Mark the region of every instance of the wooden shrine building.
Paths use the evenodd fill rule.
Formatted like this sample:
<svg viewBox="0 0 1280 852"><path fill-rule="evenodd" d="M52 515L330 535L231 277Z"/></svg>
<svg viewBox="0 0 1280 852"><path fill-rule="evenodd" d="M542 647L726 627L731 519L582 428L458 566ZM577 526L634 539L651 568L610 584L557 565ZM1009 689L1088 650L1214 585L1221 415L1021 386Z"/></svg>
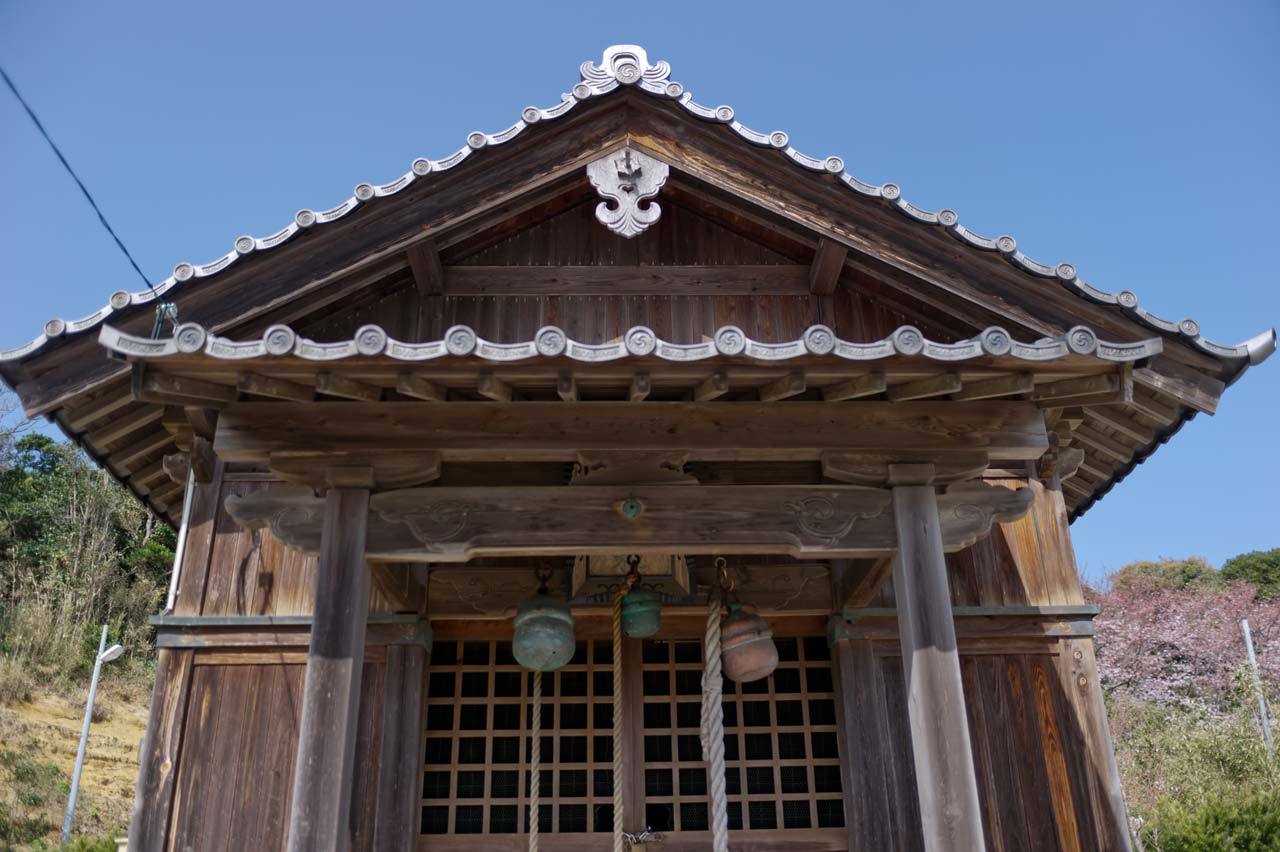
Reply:
<svg viewBox="0 0 1280 852"><path fill-rule="evenodd" d="M750 130L728 106L703 106L638 46L613 46L551 107L528 107L506 130L471 133L462 147L321 211L302 210L278 233L241 239L210 264L181 263L154 291L117 292L90 317L49 321L35 341L0 353L0 374L32 415L45 415L145 504L180 530L172 598L155 623L160 658L129 836L131 850L526 850L531 810L543 850L714 850L723 829L733 850L1128 850L1126 814L1094 662L1091 607L1081 597L1068 526L1198 413L1213 413L1225 388L1275 349L1273 330L1235 347L1209 341L1194 321L1157 318L1128 289L1114 294L1084 283L1071 263L1045 264L1022 253L1013 238L971 232L952 211L913 206L895 185L860 182L839 157L813 158L791 147L786 133ZM771 627L777 667L766 679L718 682L719 606L739 601ZM514 615L544 585L546 611L573 615L567 664L535 680L518 662ZM639 590L660 605L660 627L644 639L619 629L618 596Z"/></svg>

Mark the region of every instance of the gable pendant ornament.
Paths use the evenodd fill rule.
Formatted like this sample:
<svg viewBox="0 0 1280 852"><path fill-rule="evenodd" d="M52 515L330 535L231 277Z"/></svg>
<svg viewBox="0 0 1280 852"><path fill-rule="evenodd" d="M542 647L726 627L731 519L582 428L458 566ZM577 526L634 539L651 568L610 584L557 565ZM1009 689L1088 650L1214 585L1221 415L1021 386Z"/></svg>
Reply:
<svg viewBox="0 0 1280 852"><path fill-rule="evenodd" d="M596 218L610 230L625 238L632 238L643 232L658 220L661 214L660 204L652 200L666 181L669 173L669 165L626 147L587 165L587 176L602 198L607 199L596 206Z"/></svg>

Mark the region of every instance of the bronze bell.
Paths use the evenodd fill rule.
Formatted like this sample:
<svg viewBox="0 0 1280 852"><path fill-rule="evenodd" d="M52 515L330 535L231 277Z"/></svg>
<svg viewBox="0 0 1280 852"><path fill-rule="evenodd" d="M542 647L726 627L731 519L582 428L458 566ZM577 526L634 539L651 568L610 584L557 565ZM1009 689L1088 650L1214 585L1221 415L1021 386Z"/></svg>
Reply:
<svg viewBox="0 0 1280 852"><path fill-rule="evenodd" d="M545 593L545 589L521 603L514 621L513 653L517 661L527 669L540 672L554 671L562 667L571 660L575 653L574 620L568 604Z"/></svg>
<svg viewBox="0 0 1280 852"><path fill-rule="evenodd" d="M659 595L655 591L641 589L628 592L622 600L622 624L624 631L629 638L636 639L648 638L659 632L661 607Z"/></svg>
<svg viewBox="0 0 1280 852"><path fill-rule="evenodd" d="M748 613L736 604L730 615L724 622L721 629L721 650L724 675L737 683L746 683L766 678L774 672L779 660L771 629L762 617L755 613Z"/></svg>

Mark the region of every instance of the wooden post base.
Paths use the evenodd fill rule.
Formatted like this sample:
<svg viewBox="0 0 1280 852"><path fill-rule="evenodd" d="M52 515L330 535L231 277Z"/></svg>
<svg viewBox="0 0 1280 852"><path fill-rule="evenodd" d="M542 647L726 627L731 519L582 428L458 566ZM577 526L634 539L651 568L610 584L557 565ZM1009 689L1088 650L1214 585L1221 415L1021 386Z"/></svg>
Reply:
<svg viewBox="0 0 1280 852"><path fill-rule="evenodd" d="M912 745L925 845L927 852L982 851L985 847L981 814L941 534L937 497L931 484L897 486L892 490L900 548L893 572L904 670L906 676Z"/></svg>
<svg viewBox="0 0 1280 852"><path fill-rule="evenodd" d="M341 852L347 847L356 737L371 578L364 557L369 490L364 488L332 488L326 495L321 548L316 578L315 609L304 685L287 846L288 852Z"/></svg>

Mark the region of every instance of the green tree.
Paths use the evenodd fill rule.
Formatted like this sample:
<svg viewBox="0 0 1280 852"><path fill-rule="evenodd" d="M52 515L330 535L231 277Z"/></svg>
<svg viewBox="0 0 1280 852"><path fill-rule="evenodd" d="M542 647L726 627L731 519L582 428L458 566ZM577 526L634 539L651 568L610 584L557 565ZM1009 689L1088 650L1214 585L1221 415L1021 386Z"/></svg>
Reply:
<svg viewBox="0 0 1280 852"><path fill-rule="evenodd" d="M1256 588L1256 598L1262 600L1272 600L1280 597L1280 547L1267 551L1253 551L1232 557L1223 565L1222 577L1227 580L1248 582Z"/></svg>
<svg viewBox="0 0 1280 852"><path fill-rule="evenodd" d="M9 669L19 669L46 682L68 679L92 664L100 624L108 624L112 641L123 643L137 664L150 656L150 630L146 618L160 606L174 543L172 531L144 510L134 498L72 446L12 424L3 414L12 407L0 405L0 652L8 657Z"/></svg>
<svg viewBox="0 0 1280 852"><path fill-rule="evenodd" d="M1116 589L1124 589L1136 586L1153 586L1164 589L1181 590L1221 586L1223 576L1203 558L1193 556L1182 559L1167 558L1156 561L1138 561L1125 565L1110 576L1112 587Z"/></svg>

